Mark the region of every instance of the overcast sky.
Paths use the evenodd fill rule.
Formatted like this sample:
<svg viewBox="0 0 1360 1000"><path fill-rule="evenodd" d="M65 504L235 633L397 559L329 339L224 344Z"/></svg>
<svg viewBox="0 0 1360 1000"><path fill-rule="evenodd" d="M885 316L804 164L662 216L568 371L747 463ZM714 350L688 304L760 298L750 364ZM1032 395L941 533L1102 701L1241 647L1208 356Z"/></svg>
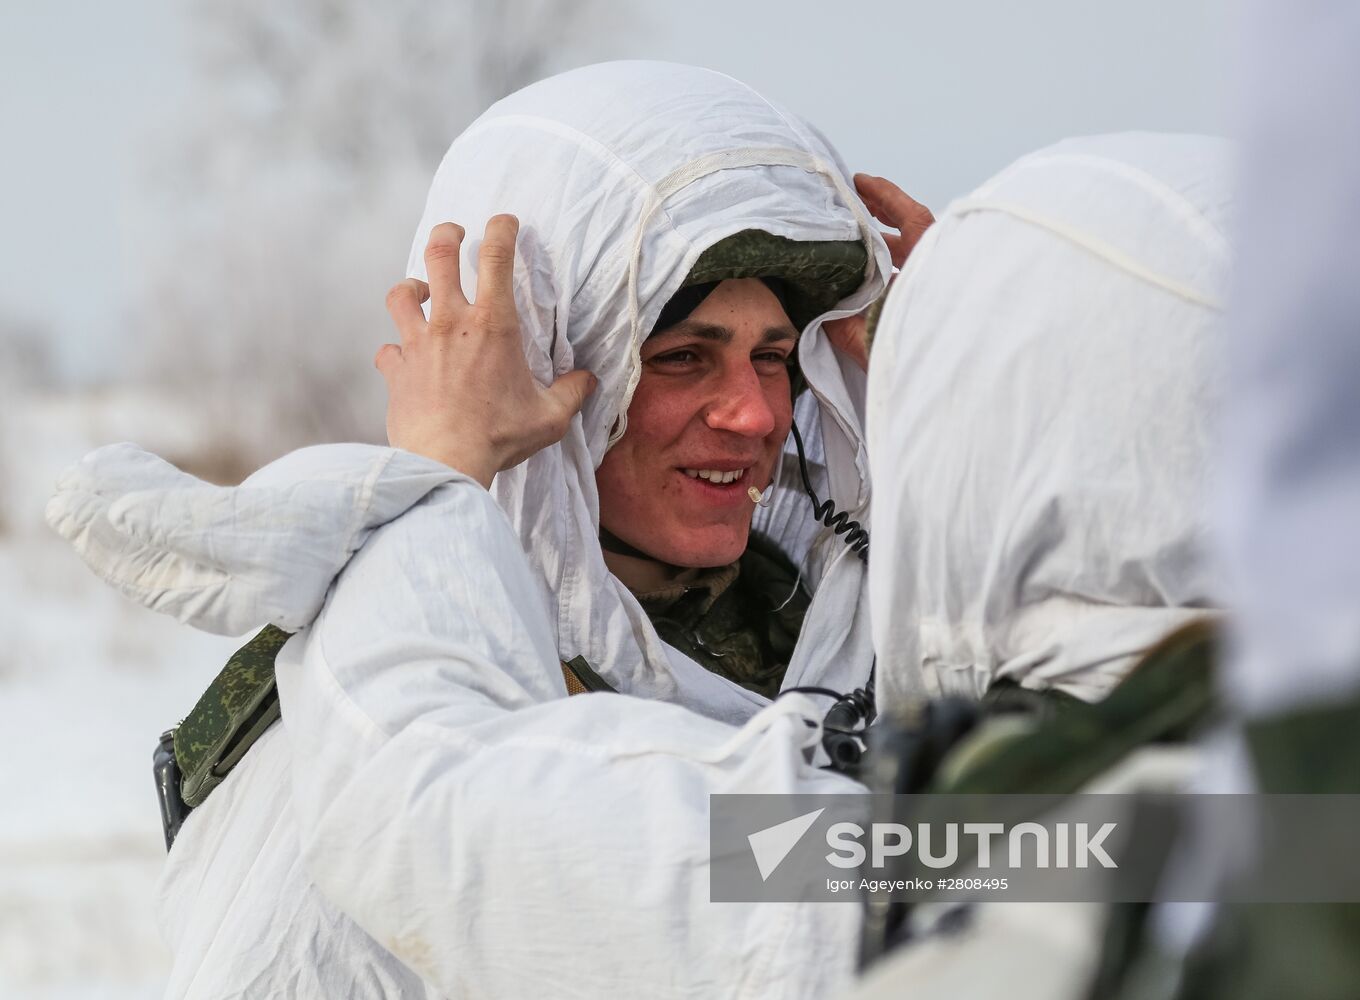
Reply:
<svg viewBox="0 0 1360 1000"><path fill-rule="evenodd" d="M686 0L680 3L605 2L597 55L687 61L726 71L813 121L837 144L852 168L888 176L937 209L1023 153L1069 135L1131 129L1216 132L1224 131L1225 30L1222 0L961 0L842 2L831 0ZM173 123L192 70L182 49L183 28L172 0L123 0L116 4L5 4L0 49L6 84L0 88L5 183L1 185L0 316L42 323L58 337L63 359L77 372L95 373L118 354L133 282L142 259L140 213L149 143L174 141Z"/></svg>

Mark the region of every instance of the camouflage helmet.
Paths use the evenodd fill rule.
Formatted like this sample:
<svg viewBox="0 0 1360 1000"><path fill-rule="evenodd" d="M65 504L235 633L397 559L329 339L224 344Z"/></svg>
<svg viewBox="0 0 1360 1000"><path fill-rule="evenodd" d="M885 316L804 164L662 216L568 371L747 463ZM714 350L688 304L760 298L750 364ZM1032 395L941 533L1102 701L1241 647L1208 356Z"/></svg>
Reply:
<svg viewBox="0 0 1360 1000"><path fill-rule="evenodd" d="M861 286L868 262L868 252L861 241L796 241L758 230L744 230L718 241L702 253L679 290L661 314L652 332L664 329L684 319L720 281L755 277L765 280L778 297L794 326L801 330L817 316L829 310Z"/></svg>

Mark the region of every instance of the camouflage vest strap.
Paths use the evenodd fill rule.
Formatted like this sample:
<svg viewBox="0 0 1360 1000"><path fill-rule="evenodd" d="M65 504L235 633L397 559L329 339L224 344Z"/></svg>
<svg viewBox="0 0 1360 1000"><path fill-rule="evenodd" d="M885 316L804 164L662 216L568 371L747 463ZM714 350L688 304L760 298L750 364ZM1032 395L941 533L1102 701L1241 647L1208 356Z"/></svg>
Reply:
<svg viewBox="0 0 1360 1000"><path fill-rule="evenodd" d="M569 695L600 692L617 692L612 686L591 668L589 664L582 655L561 663L564 678Z"/></svg>

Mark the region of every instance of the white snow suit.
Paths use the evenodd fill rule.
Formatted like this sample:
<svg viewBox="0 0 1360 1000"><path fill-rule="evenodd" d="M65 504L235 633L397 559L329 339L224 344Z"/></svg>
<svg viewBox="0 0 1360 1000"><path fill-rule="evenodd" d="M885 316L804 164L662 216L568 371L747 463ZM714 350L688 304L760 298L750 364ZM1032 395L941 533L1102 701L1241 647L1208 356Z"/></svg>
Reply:
<svg viewBox="0 0 1360 1000"><path fill-rule="evenodd" d="M424 278L421 252L432 226L447 219L467 227L461 273L470 298L475 290L478 235L495 212L520 217L515 291L529 366L542 383L576 367L594 371L600 384L562 442L497 477L491 492L440 464L390 449L353 445L308 448L277 461L232 490L205 485L128 444L97 451L63 477L48 516L99 574L138 600L202 628L235 635L269 622L297 632L275 663L283 715L179 833L162 885L162 921L177 956L168 996L194 998L456 996L796 997L825 995L850 975L859 910L853 905L712 905L708 900L708 795L718 792L848 791L857 787L804 761L826 706L796 694L770 704L662 644L634 597L606 570L599 546L595 467L620 433L639 374L639 345L702 251L724 237L753 228L798 241L862 241L870 252L862 286L825 318L857 312L882 291L891 261L835 150L809 125L718 72L635 61L585 68L536 84L496 104L455 141L438 171L411 251L410 274ZM801 567L813 600L784 683L849 689L866 683L871 657L863 562L811 519L805 497L780 488L757 522ZM801 333L800 361L810 389L796 413L815 453L818 490L864 521L870 496L861 428L865 376L822 335L819 318ZM567 697L558 661L580 655L621 693Z"/></svg>

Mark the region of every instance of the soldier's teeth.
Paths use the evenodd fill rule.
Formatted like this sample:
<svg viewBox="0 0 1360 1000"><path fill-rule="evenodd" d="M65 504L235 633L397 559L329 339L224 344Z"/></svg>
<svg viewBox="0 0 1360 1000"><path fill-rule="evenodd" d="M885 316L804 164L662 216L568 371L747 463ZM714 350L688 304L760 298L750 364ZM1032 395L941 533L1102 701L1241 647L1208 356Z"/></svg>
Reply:
<svg viewBox="0 0 1360 1000"><path fill-rule="evenodd" d="M719 470L693 469L683 469L682 471L691 478L700 478L718 484L727 484L738 480L743 477L745 470L736 470L724 472Z"/></svg>

